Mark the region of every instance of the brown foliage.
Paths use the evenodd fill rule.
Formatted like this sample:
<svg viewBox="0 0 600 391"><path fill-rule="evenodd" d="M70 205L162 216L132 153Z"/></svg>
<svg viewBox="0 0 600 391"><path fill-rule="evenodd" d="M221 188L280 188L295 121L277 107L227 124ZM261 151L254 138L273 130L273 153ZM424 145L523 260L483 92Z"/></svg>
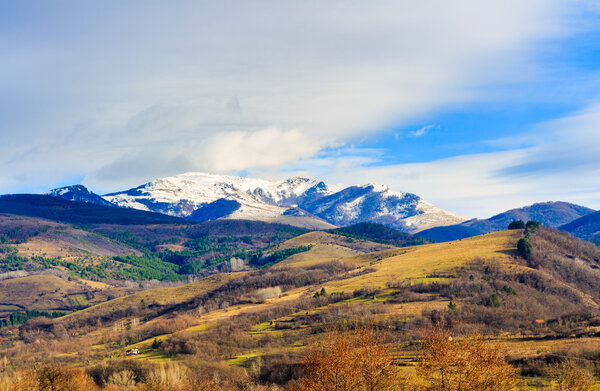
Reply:
<svg viewBox="0 0 600 391"><path fill-rule="evenodd" d="M98 390L96 384L82 370L74 368L67 368L56 365L49 365L41 368L36 371L21 371L5 374L0 379L0 389L4 391L89 391Z"/></svg>
<svg viewBox="0 0 600 391"><path fill-rule="evenodd" d="M372 329L363 328L346 333L335 331L328 334L322 343L312 348L304 362L306 375L298 381L292 390L315 391L329 390L342 391L369 391L398 389L399 374L396 367L392 364L390 348L385 342L384 335L377 331Z"/></svg>
<svg viewBox="0 0 600 391"><path fill-rule="evenodd" d="M418 364L418 372L427 382L430 390L482 391L489 390L497 391L502 390L510 390L514 385L517 379L517 370L506 362L501 347L496 343L487 343L480 338L453 340L450 334L438 328L424 338L424 352Z"/></svg>
<svg viewBox="0 0 600 391"><path fill-rule="evenodd" d="M32 391L37 390L37 379L34 372L30 371L16 371L8 374L4 374L0 378L0 389L4 391Z"/></svg>
<svg viewBox="0 0 600 391"><path fill-rule="evenodd" d="M573 361L568 360L560 364L555 365L550 371L552 376L557 381L557 389L561 391L587 391L591 389L593 382L593 378L588 372L576 365L575 365Z"/></svg>

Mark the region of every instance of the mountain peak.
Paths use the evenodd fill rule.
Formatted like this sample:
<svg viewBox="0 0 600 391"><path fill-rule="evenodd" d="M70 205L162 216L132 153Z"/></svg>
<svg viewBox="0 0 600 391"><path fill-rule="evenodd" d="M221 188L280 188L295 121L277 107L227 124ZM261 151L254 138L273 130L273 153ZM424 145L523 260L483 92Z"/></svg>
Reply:
<svg viewBox="0 0 600 391"><path fill-rule="evenodd" d="M337 192L331 190L324 182L301 176L294 176L278 181L271 181L255 178L196 172L187 173L157 179L139 187L118 193L108 194L103 196L109 201L119 206L159 212L179 217L196 218L229 218L271 221L275 219L292 218L289 209L294 207L299 212L295 214L323 220L333 225L346 225L361 222L375 222L412 232L438 225L454 224L467 220L467 218L450 213L425 202L417 195L392 191L386 184L372 183L360 186L352 186Z"/></svg>
<svg viewBox="0 0 600 391"><path fill-rule="evenodd" d="M102 197L90 191L85 187L85 186L78 184L52 189L44 194L67 200L83 202L100 205L107 206L114 206L112 203L106 200Z"/></svg>
<svg viewBox="0 0 600 391"><path fill-rule="evenodd" d="M361 187L365 188L372 187L373 192L380 192L378 193L390 191L390 189L387 185L379 183L373 182L360 186Z"/></svg>

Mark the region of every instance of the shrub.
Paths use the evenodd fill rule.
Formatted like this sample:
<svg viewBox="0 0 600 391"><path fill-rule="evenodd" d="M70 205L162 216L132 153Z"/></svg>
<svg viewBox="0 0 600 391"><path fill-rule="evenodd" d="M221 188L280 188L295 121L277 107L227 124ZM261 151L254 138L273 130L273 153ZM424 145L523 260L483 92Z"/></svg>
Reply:
<svg viewBox="0 0 600 391"><path fill-rule="evenodd" d="M523 220L514 220L508 225L508 229L511 230L519 229L523 229L525 228L525 224Z"/></svg>
<svg viewBox="0 0 600 391"><path fill-rule="evenodd" d="M51 365L40 368L37 372L38 388L39 391L81 391L96 390L97 387L92 380L82 370L71 368L66 368L56 365Z"/></svg>
<svg viewBox="0 0 600 391"><path fill-rule="evenodd" d="M486 298L483 298L480 303L481 304L487 307L499 307L502 305L499 297L497 294L493 294Z"/></svg>
<svg viewBox="0 0 600 391"><path fill-rule="evenodd" d="M508 364L505 360L503 352L498 344L485 343L481 338L455 340L444 330L436 327L433 332L426 336L424 342L424 352L418 363L418 372L433 390L470 390L474 391L497 390L511 390L517 379L517 370Z"/></svg>
<svg viewBox="0 0 600 391"><path fill-rule="evenodd" d="M292 390L304 391L331 390L347 391L362 390L384 390L399 389L400 378L397 368L393 365L390 347L385 344L385 335L374 329L362 328L349 333L335 332L330 333L322 343L313 347L304 361L305 376L299 380Z"/></svg>
<svg viewBox="0 0 600 391"><path fill-rule="evenodd" d="M537 221L531 221L531 220L527 222L525 227L528 233L531 232L535 232L541 225L541 223Z"/></svg>
<svg viewBox="0 0 600 391"><path fill-rule="evenodd" d="M515 289L510 286L506 285L504 285L501 290L505 293L514 296L516 296L517 293L516 293Z"/></svg>
<svg viewBox="0 0 600 391"><path fill-rule="evenodd" d="M551 375L558 384L560 390L586 391L590 390L594 381L592 376L588 372L574 364L570 359L564 362L553 366L550 371Z"/></svg>
<svg viewBox="0 0 600 391"><path fill-rule="evenodd" d="M530 243L529 242L526 238L522 238L518 241L517 246L517 250L519 255L523 258L527 260L531 259L531 252L532 248Z"/></svg>
<svg viewBox="0 0 600 391"><path fill-rule="evenodd" d="M135 373L130 370L124 370L119 372L115 372L110 375L107 382L108 384L127 389L136 385L135 378Z"/></svg>
<svg viewBox="0 0 600 391"><path fill-rule="evenodd" d="M271 287L265 288L258 290L255 294L255 296L257 300L262 302L268 299L275 298L277 298L281 296L282 292L281 288L278 286L274 287Z"/></svg>

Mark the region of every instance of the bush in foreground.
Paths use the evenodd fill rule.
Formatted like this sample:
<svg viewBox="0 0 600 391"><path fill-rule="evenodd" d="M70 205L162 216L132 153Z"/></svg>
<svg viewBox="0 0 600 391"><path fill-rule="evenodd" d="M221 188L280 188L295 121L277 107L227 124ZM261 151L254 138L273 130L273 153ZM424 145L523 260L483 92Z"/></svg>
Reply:
<svg viewBox="0 0 600 391"><path fill-rule="evenodd" d="M499 344L491 342L487 342L480 338L454 340L448 333L439 328L424 338L424 353L418 363L418 373L430 386L426 389L436 390L489 391L502 390L511 390L517 381L517 370L506 362L503 352Z"/></svg>
<svg viewBox="0 0 600 391"><path fill-rule="evenodd" d="M322 343L314 346L309 352L304 362L305 371L306 375L298 381L296 385L291 388L295 391L320 391L325 390L348 391L373 391L396 390L400 389L401 381L397 367L393 365L390 348L385 342L384 334L372 329L361 329L349 333L331 332Z"/></svg>

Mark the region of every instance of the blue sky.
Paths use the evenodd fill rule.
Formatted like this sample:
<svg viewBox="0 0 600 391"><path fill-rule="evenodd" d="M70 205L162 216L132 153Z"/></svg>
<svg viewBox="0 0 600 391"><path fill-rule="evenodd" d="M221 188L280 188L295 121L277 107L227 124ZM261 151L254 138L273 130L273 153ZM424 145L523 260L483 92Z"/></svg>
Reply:
<svg viewBox="0 0 600 391"><path fill-rule="evenodd" d="M276 179L297 173L321 179L338 186L381 181L396 190L412 192L445 209L479 218L537 201L564 200L600 209L600 7L593 1L440 1L323 2L259 1L105 1L101 2L4 0L0 4L0 192L41 192L60 185L82 183L100 193L133 187L155 178L190 171L232 173Z"/></svg>

